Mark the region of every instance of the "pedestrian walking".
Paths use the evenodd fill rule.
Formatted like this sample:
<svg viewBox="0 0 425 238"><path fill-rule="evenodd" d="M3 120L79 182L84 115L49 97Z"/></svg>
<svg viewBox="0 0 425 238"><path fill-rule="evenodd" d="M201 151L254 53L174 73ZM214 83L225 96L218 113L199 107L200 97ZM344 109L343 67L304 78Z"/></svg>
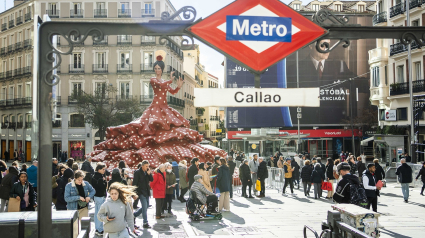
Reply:
<svg viewBox="0 0 425 238"><path fill-rule="evenodd" d="M358 161L356 165L359 177L360 178L362 178L363 174L366 169L366 167L365 163L363 163L362 159L360 156L358 157L357 158ZM377 181L379 181L378 178ZM376 169L376 166L375 167Z"/></svg>
<svg viewBox="0 0 425 238"><path fill-rule="evenodd" d="M35 211L35 207L37 207L36 198L36 194L32 186L28 181L28 177L26 172L21 172L18 177L19 179L12 187L10 193L10 197L12 198L16 198L20 203L20 211Z"/></svg>
<svg viewBox="0 0 425 238"><path fill-rule="evenodd" d="M252 159L249 163L249 166L251 173L252 182L254 186L253 187L254 194L255 196L257 195L257 191L255 187L257 186L255 186L257 179L257 174L259 165L258 158L258 154L254 154L253 157L253 161Z"/></svg>
<svg viewBox="0 0 425 238"><path fill-rule="evenodd" d="M285 181L284 186L282 192L283 196L286 192L286 188L288 184L290 185L290 189L292 194L294 194L293 189L292 172L293 174L294 168L291 167L291 158L286 158L286 160L284 164L283 163L284 173Z"/></svg>
<svg viewBox="0 0 425 238"><path fill-rule="evenodd" d="M32 164L27 170L28 181L31 183L36 193L37 193L37 177L38 165L38 161L36 160L34 160Z"/></svg>
<svg viewBox="0 0 425 238"><path fill-rule="evenodd" d="M304 191L305 196L308 197L310 196L310 192L312 180L311 179L313 171L312 165L311 167L310 165L310 161L308 160L305 161L305 165L301 170L301 177L303 185ZM318 164L319 166L320 168L320 164ZM319 176L320 178L320 175Z"/></svg>
<svg viewBox="0 0 425 238"><path fill-rule="evenodd" d="M357 168L356 164L354 160L354 156L351 156L348 161L348 165L349 164L351 168L350 170L350 174L351 174L355 175L357 170Z"/></svg>
<svg viewBox="0 0 425 238"><path fill-rule="evenodd" d="M227 159L228 159L227 162L229 168L230 176L230 181L229 179L230 187L230 192L229 190L230 195L230 199L234 198L233 197L233 177L236 166L236 163L233 161L233 157L228 156Z"/></svg>
<svg viewBox="0 0 425 238"><path fill-rule="evenodd" d="M102 204L96 217L99 221L103 222L105 232L108 233L109 238L131 238L127 229L128 228L136 234L134 218L131 206L131 197L137 195L134 192L135 187L131 186L127 186L120 183L115 183L110 186L108 191L110 195L110 197L106 199L105 203Z"/></svg>
<svg viewBox="0 0 425 238"><path fill-rule="evenodd" d="M251 194L251 189L252 183L250 170L248 164L249 160L245 159L239 168L239 177L242 183L242 197L249 198L254 198ZM249 196L247 196L246 189L247 185L248 186Z"/></svg>
<svg viewBox="0 0 425 238"><path fill-rule="evenodd" d="M141 162L141 166L134 174L133 186L137 187L136 191L142 206L134 213L134 217L138 217L141 213L143 217L143 228L151 228L151 227L148 223L147 214L147 210L149 206L150 189L150 182L153 182L153 177L151 173L151 171L149 167L149 163L146 159ZM134 208L134 203L133 206Z"/></svg>
<svg viewBox="0 0 425 238"><path fill-rule="evenodd" d="M52 201L55 205L57 202L57 189L58 185L57 180L62 177L66 169L66 165L60 163L60 164L57 165L58 169L56 170L59 171L56 175L52 177ZM23 172L22 170L21 172Z"/></svg>
<svg viewBox="0 0 425 238"><path fill-rule="evenodd" d="M3 178L0 187L0 199L1 203L0 212L4 212L8 211L6 206L9 200L10 194L10 192L13 186L18 180L19 171L16 167L10 166L8 170L8 172Z"/></svg>
<svg viewBox="0 0 425 238"><path fill-rule="evenodd" d="M205 170L205 163L200 163L199 165L199 169L198 174L202 176L202 183L207 190L211 192L212 192L211 184L210 181L210 177L208 171Z"/></svg>
<svg viewBox="0 0 425 238"><path fill-rule="evenodd" d="M373 162L375 165L376 170L375 175L375 176L377 180L377 181L385 179L385 172L381 165L380 166L379 161L378 159L374 159Z"/></svg>
<svg viewBox="0 0 425 238"><path fill-rule="evenodd" d="M362 179L363 184L366 194L368 202L367 207L366 207L369 211L371 204L372 206L372 210L377 213L377 202L379 194L379 190L382 188L376 186L377 181L374 175L376 170L375 165L376 164L370 163L372 164L368 164L367 169L363 174Z"/></svg>
<svg viewBox="0 0 425 238"><path fill-rule="evenodd" d="M73 158L69 158L66 162L66 163L69 169L70 168L71 168L71 170L74 163L74 159Z"/></svg>
<svg viewBox="0 0 425 238"><path fill-rule="evenodd" d="M314 187L314 198L317 199L322 197L322 192L321 185L324 180L325 180L325 176L323 172L322 173L321 165L318 163L316 163L312 172L310 179L311 183L313 183ZM304 180L303 181L304 183Z"/></svg>
<svg viewBox="0 0 425 238"><path fill-rule="evenodd" d="M105 173L106 171L106 166L103 162L98 162L96 166L95 172L91 180L91 184L95 190L96 192L94 196L95 208L94 218L95 226L95 230L96 228L95 234L99 236L103 236L104 231L103 222L98 219L97 215L99 211L101 206L106 200L107 191L108 183L106 179Z"/></svg>
<svg viewBox="0 0 425 238"><path fill-rule="evenodd" d="M6 150L4 153L5 160L6 164L10 158L9 159L10 155L9 152Z"/></svg>
<svg viewBox="0 0 425 238"><path fill-rule="evenodd" d="M333 195L333 199L338 203L344 204L348 204L352 203L351 198L351 185L361 186L359 179L356 175L352 174L350 174L351 167L348 163L342 162L344 163L340 163L337 167L340 177L341 175L341 179L337 184L337 186L334 194Z"/></svg>
<svg viewBox="0 0 425 238"><path fill-rule="evenodd" d="M186 160L182 160L179 164L179 174L180 180L179 185L181 190L179 198L179 200L183 203L187 201L184 199L184 195L185 195L189 188L189 185L188 180L186 175L187 169L187 162Z"/></svg>
<svg viewBox="0 0 425 238"><path fill-rule="evenodd" d="M334 193L333 188L333 183L335 178L334 175L336 175L336 167L334 171L334 163L332 159L333 158L328 158L326 166L326 173L327 181L330 182L330 183L332 187L327 193L327 199L331 199L332 198Z"/></svg>
<svg viewBox="0 0 425 238"><path fill-rule="evenodd" d="M190 188L194 181L194 176L199 173L198 172L199 159L197 158L193 158L191 161L191 166L190 166L187 174L189 181L189 186Z"/></svg>
<svg viewBox="0 0 425 238"><path fill-rule="evenodd" d="M70 178L74 177L74 173L72 169L67 167L63 173L63 176L58 178L56 181L57 185L56 191L57 195L56 202L55 206L57 211L62 210L67 210L67 203L65 200L65 189L67 184L73 180Z"/></svg>
<svg viewBox="0 0 425 238"><path fill-rule="evenodd" d="M94 169L91 164L92 160L91 156L87 156L85 161L83 163L80 169L86 173L84 180L90 183L91 185L91 180L94 174Z"/></svg>
<svg viewBox="0 0 425 238"><path fill-rule="evenodd" d="M166 168L166 177L165 175L166 181L166 193L163 207L163 211L166 209L169 215L173 215L172 210L171 212L172 206L172 199L174 188L177 184L176 181L176 177L174 173L173 172L172 166L169 162L165 164Z"/></svg>
<svg viewBox="0 0 425 238"><path fill-rule="evenodd" d="M120 169L116 168L115 168L112 170L111 179L108 184L109 184L109 186L116 182L121 183L125 185L128 185L126 180L121 177L121 173Z"/></svg>
<svg viewBox="0 0 425 238"><path fill-rule="evenodd" d="M299 190L300 186L300 167L296 161L294 160L296 159L292 159L291 164L291 166L294 170L292 174L292 178L294 183L294 187L296 183L297 186ZM310 175L311 177L311 174Z"/></svg>
<svg viewBox="0 0 425 238"><path fill-rule="evenodd" d="M423 191L424 193L425 185L425 162L423 162L423 166L418 173L417 177L416 175L416 180L418 180L418 179L421 175L421 180L423 184L423 186L422 186L420 195L424 196Z"/></svg>
<svg viewBox="0 0 425 238"><path fill-rule="evenodd" d="M64 198L67 203L67 210L76 210L78 211L80 222L82 217L89 217L88 210L88 205L90 201L96 193L95 189L86 181L84 181L85 173L81 170L77 170L74 174L74 178L71 182L66 185Z"/></svg>
<svg viewBox="0 0 425 238"><path fill-rule="evenodd" d="M13 153L13 156L14 160L18 160L19 156L19 154L16 148Z"/></svg>
<svg viewBox="0 0 425 238"><path fill-rule="evenodd" d="M406 163L411 163L412 162L411 155L410 157L408 153L405 153L405 159Z"/></svg>
<svg viewBox="0 0 425 238"><path fill-rule="evenodd" d="M152 187L153 197L155 198L156 206L156 219L160 219L165 217L161 215L163 204L165 199L166 191L166 178L165 169L166 169L164 164L162 164L158 166L158 167L155 171L153 176L153 180L150 184L151 189Z"/></svg>
<svg viewBox="0 0 425 238"><path fill-rule="evenodd" d="M219 211L230 211L230 192L229 194L230 188L230 182L229 184L230 176L230 170L227 164L226 159L222 158L220 160L220 167L217 169L219 170L217 176L217 188L218 186L220 192L219 207Z"/></svg>
<svg viewBox="0 0 425 238"><path fill-rule="evenodd" d="M326 174L326 168L325 164L322 163L322 159L320 158L318 158L317 161L318 165L319 163L321 167L321 172L322 172L324 177L326 177L325 172Z"/></svg>
<svg viewBox="0 0 425 238"><path fill-rule="evenodd" d="M398 180L401 184L402 191L404 199L406 203L408 202L409 194L409 185L412 181L412 168L407 164L405 159L401 159L400 162L401 162L401 166L398 167L396 171L396 175L398 175Z"/></svg>
<svg viewBox="0 0 425 238"><path fill-rule="evenodd" d="M172 165L173 173L175 174L176 178L176 183L177 183L175 187L174 186L173 196L173 200L178 199L180 196L179 185L180 181L179 168L178 163L176 161L172 161Z"/></svg>
<svg viewBox="0 0 425 238"><path fill-rule="evenodd" d="M257 178L260 181L261 187L260 195L256 197L265 197L265 179L269 178L268 177L268 172L266 160L265 162L262 156L261 158L260 156L259 160L259 164Z"/></svg>

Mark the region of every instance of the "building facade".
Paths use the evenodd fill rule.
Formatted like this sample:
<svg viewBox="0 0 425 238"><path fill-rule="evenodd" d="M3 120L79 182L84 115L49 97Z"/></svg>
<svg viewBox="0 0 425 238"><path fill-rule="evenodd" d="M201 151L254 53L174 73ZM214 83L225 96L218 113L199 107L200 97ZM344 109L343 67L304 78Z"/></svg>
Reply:
<svg viewBox="0 0 425 238"><path fill-rule="evenodd" d="M130 99L139 100L142 107L149 106L153 98L153 91L150 85L150 78L154 76L153 64L156 60L155 50L165 50L167 55L164 61L166 65L162 79L170 79L170 73L174 71L176 77L184 77L183 70L184 57L181 48L182 37L171 37L172 41L167 41L165 45L161 45L157 37L137 35L109 35L99 42L94 42L92 37L87 37L85 41L75 46L71 55L63 55L61 65L57 72L61 78L56 91L57 108L56 121L53 121L53 156L57 157L62 151L67 151L68 157L80 158L91 151L94 145L100 142L97 131L84 122L84 115L78 114L75 106L76 102L73 95L83 92L92 93L107 86L114 86L117 90L115 100ZM31 141L35 137L30 133L31 121L32 91L31 87L33 35L33 15L43 16L47 14L52 21L93 22L144 22L154 19L160 19L161 13L166 11L173 14L176 10L169 0L121 2L117 1L107 1L95 2L83 0L78 2L46 1L29 1L23 2L15 1L14 7L0 14L2 28L0 33L2 66L0 74L2 83L0 102L0 111L2 123L2 146L1 150L2 156L5 150L20 149L26 152L28 160L30 157ZM190 112L184 108L189 95L193 95L193 88L187 85L175 95L167 95L168 103L186 118L190 118ZM62 51L67 51L69 42L61 36L57 39L57 48ZM72 36L70 40L79 41L83 36L76 37ZM171 87L176 86L175 81Z"/></svg>

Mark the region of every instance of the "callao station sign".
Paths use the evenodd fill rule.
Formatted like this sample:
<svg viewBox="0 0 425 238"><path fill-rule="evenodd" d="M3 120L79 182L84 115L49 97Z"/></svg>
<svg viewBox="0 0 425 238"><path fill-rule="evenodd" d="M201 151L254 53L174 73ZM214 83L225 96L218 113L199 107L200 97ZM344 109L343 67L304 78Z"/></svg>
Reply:
<svg viewBox="0 0 425 238"><path fill-rule="evenodd" d="M255 74L262 74L267 68L280 61L294 52L316 40L325 34L326 30L319 26L278 0L237 0L203 20L195 24L188 29L197 39L210 46ZM221 94L215 89L195 89L195 106L199 107L206 106L267 106L271 107L282 106L294 106L288 104L287 97L283 94L300 94L304 89L277 89L273 92L268 93L271 99L266 105L265 98L261 102L252 100L246 95L254 95L258 99L260 91L250 92L243 92L248 89L229 90L225 93L220 89ZM304 104L299 103L296 106L319 107L319 88L309 91L309 98L302 100ZM218 97L218 92L221 96L230 93L229 98Z"/></svg>

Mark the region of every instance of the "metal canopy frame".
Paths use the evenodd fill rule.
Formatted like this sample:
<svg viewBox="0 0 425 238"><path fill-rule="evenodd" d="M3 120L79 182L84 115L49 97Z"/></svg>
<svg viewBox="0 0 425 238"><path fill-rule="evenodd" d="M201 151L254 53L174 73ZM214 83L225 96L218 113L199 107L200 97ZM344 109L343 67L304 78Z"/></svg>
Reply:
<svg viewBox="0 0 425 238"><path fill-rule="evenodd" d="M39 185L38 202L38 237L51 237L52 219L44 219L52 216L51 212L52 192L50 184L52 167L51 159L52 155L52 128L51 117L52 86L57 85L61 78L54 73L54 69L60 68L62 55L68 55L72 53L73 48L85 40L89 36L93 37L94 42L102 41L105 35L138 35L159 36L161 45L165 45L168 41L174 43L169 36L186 36L182 43L186 43L181 49L192 49L194 36L187 30L195 23L196 11L193 7L187 6L182 8L172 15L166 12L161 13L161 20L155 20L145 23L116 23L66 22L56 21L42 23L38 29L39 33L38 76L38 91L39 131L34 133L39 137L34 140L39 142L37 156L40 161L38 176ZM341 43L347 48L350 44L350 40L365 39L388 38L400 39L403 44L408 45L414 41L421 46L425 46L425 27L365 27L347 24L348 20L346 17L336 17L327 9L322 9L313 16L313 21L327 30L326 34L316 41L316 47L319 52L325 53L332 50ZM64 53L53 46L53 37L56 35L62 36L69 43L69 50ZM262 72L257 72L247 67L255 76L255 87L260 88L260 76ZM321 39L339 39L335 45L331 46L327 43L320 43ZM71 35L78 37L82 35L81 39L73 42ZM227 57L235 59L229 55L217 49L221 53ZM182 15L184 20L174 20ZM202 39L198 39L211 47L213 47Z"/></svg>

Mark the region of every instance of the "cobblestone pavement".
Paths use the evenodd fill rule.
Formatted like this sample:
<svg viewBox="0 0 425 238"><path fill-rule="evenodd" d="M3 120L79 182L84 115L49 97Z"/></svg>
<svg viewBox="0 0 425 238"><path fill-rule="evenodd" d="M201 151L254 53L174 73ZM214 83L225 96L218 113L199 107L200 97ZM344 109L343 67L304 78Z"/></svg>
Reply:
<svg viewBox="0 0 425 238"><path fill-rule="evenodd" d="M185 212L185 204L174 199L172 207L174 215L157 221L154 216L155 208L154 198L151 198L152 207L148 209L148 220L153 229L138 229L139 237L203 237L240 237L244 236L255 237L303 237L303 225L309 225L320 234L321 230L321 221L326 219L327 213L333 203L325 199L305 198L302 188L294 190L296 195L282 196L276 189L266 189L266 198L260 198L251 199L241 198L239 193L236 193L231 201L231 211L223 213L222 221L207 219L196 222L190 220ZM404 203L400 186L395 183L388 183L387 187L382 189L382 194L378 201L378 212L382 213L380 218L381 232L381 237L398 237L402 238L413 237L425 237L425 197L419 195L421 188L410 188L409 204ZM91 237L97 238L94 233L94 223L92 223ZM136 220L138 226L142 225L141 217ZM93 218L94 205L90 212ZM314 237L310 233L308 237Z"/></svg>

